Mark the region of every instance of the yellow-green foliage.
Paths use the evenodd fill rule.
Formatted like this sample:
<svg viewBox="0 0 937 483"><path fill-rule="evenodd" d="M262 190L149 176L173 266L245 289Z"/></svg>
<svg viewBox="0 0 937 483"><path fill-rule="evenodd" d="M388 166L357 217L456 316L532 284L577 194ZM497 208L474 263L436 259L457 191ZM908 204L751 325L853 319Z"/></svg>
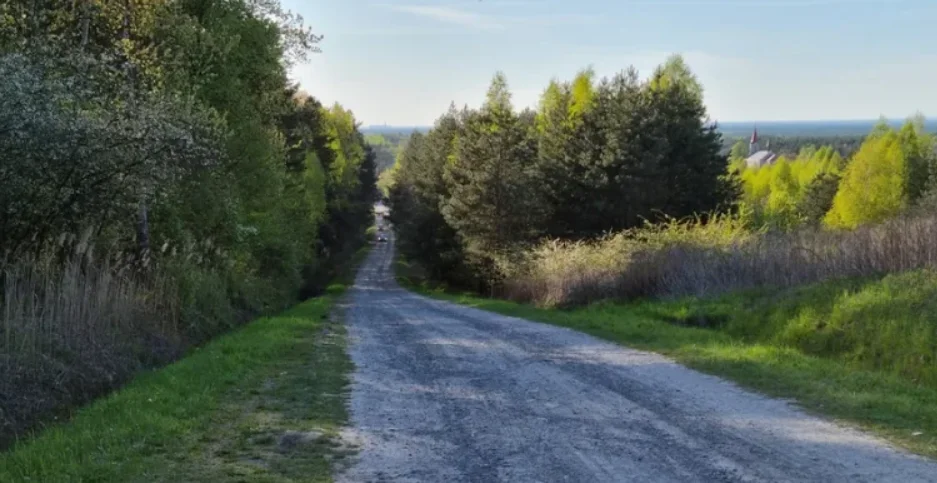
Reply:
<svg viewBox="0 0 937 483"><path fill-rule="evenodd" d="M721 214L711 216L709 219L698 218L687 220L668 219L666 222L655 224L648 222L643 228L626 231L624 235L638 244L643 248L649 247L656 248L672 245L683 245L720 248L729 248L750 240L758 234L751 229L749 213L743 212L737 215Z"/></svg>
<svg viewBox="0 0 937 483"><path fill-rule="evenodd" d="M378 176L377 187L385 197L389 196L391 188L393 187L396 181L396 176L399 170L399 163L395 163L391 168L384 171Z"/></svg>
<svg viewBox="0 0 937 483"><path fill-rule="evenodd" d="M337 155L335 161L331 167L331 175L333 179L345 185L352 186L356 184L356 174L362 160L365 156L364 147L355 136L357 128L353 113L336 103L329 109L324 111L324 115L328 128L328 133L332 140L331 147Z"/></svg>
<svg viewBox="0 0 937 483"><path fill-rule="evenodd" d="M584 113L592 107L595 94L594 81L595 75L593 69L587 69L580 72L573 81L571 88L571 100L569 108L569 120L572 124L579 121Z"/></svg>
<svg viewBox="0 0 937 483"><path fill-rule="evenodd" d="M826 146L819 149L811 146L804 147L794 160L788 160L782 156L775 164L759 168L746 168L741 159L733 158L733 168L740 172L743 185L742 204L751 208L761 224L779 228L792 228L805 219L800 207L812 181L825 174L842 175L842 181L834 199L832 207L823 220L830 227L851 229L863 224L879 222L894 215L923 195L927 187L929 170L934 161L934 146L937 142L937 136L924 132L922 120L911 118L899 132L883 123L875 127L848 165L832 147Z"/></svg>
<svg viewBox="0 0 937 483"><path fill-rule="evenodd" d="M664 223L654 224L649 222L643 227L609 235L590 242L569 242L549 241L534 249L527 258L529 269L559 274L570 271L604 269L617 272L627 265L637 252L677 245L686 246L728 248L752 239L758 233L749 229L748 222L744 216L723 215L715 215L706 222L700 218L689 220L670 219Z"/></svg>
<svg viewBox="0 0 937 483"><path fill-rule="evenodd" d="M793 227L801 221L802 217L797 208L805 195L807 187L817 176L827 173L838 173L843 162L842 156L828 145L817 150L814 146L806 146L793 161L782 156L774 164L758 168L746 168L742 165L741 174L743 185L743 204L750 207L763 224L783 228Z"/></svg>
<svg viewBox="0 0 937 483"><path fill-rule="evenodd" d="M907 163L899 137L893 130L879 135L870 136L863 144L845 171L841 185L834 199L833 206L825 219L825 223L833 227L851 229L863 224L881 221L900 212L906 204L905 188Z"/></svg>

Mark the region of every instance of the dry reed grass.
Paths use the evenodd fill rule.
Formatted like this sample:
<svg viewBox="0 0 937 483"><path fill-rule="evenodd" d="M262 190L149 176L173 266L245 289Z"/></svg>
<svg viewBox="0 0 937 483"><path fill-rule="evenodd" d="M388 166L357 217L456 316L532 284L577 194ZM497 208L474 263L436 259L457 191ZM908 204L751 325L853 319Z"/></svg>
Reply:
<svg viewBox="0 0 937 483"><path fill-rule="evenodd" d="M136 269L128 260L96 260L90 245L85 241L78 244L64 263L48 258L23 257L0 264L0 415L0 446L44 418L104 393L127 379L142 367L164 363L176 357L181 349L177 302L168 278Z"/></svg>
<svg viewBox="0 0 937 483"><path fill-rule="evenodd" d="M899 217L880 224L849 231L806 229L791 233L752 233L739 218L720 217L705 225L699 221L677 222L625 232L590 243L546 243L531 253L505 284L503 295L511 299L546 306L574 306L601 300L692 295L712 295L734 290L769 287L786 287L838 278L871 276L937 266L937 214L918 214Z"/></svg>

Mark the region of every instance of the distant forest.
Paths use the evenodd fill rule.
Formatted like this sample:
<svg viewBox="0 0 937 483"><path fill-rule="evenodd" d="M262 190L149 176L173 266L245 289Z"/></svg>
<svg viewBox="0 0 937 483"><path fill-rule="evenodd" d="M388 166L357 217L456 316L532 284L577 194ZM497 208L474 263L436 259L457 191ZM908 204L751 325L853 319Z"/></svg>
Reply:
<svg viewBox="0 0 937 483"><path fill-rule="evenodd" d="M394 165L398 151L410 135L411 131L405 132L385 133L381 134L373 133L367 133L365 136L365 142L371 146L374 151L376 157L375 162L375 167L378 174L389 169Z"/></svg>
<svg viewBox="0 0 937 483"><path fill-rule="evenodd" d="M848 157L855 153L878 121L860 121L824 121L766 122L751 123L747 122L719 123L718 128L723 136L724 153L728 153L740 142L746 150L753 129L757 127L761 146L784 156L796 157L803 148L810 146L832 146L842 157ZM937 119L927 119L924 123L924 130L937 134ZM885 120L886 124L893 128L900 128L906 120Z"/></svg>
<svg viewBox="0 0 937 483"><path fill-rule="evenodd" d="M881 120L851 120L847 121L769 121L747 122L717 122L718 130L727 138L749 137L753 128L757 127L760 134L781 137L807 137L828 138L851 137L865 137ZM924 123L924 129L929 132L937 132L937 119L926 119ZM905 119L885 119L885 123L892 128L898 129L905 123Z"/></svg>
<svg viewBox="0 0 937 483"><path fill-rule="evenodd" d="M759 131L759 143L763 149L769 149L777 154L793 158L804 148L810 146L832 146L842 157L848 157L855 153L862 144L867 135L835 136L799 136L765 135ZM723 154L727 154L731 151L740 149L746 154L751 134L735 137L723 136Z"/></svg>
<svg viewBox="0 0 937 483"><path fill-rule="evenodd" d="M832 146L842 157L849 157L857 151L868 133L878 121L872 120L858 120L854 121L783 121L718 123L718 130L722 135L723 147L722 154L729 154L733 147L741 142L746 150L753 128L758 128L761 146L782 155L792 158L797 156L803 148L810 146ZM388 170L393 166L398 153L413 132L426 133L431 128L423 126L369 126L362 129L367 141L373 148L377 156L376 168L378 173ZM925 130L937 133L937 119L926 119ZM900 127L905 120L886 120L887 124L892 127Z"/></svg>

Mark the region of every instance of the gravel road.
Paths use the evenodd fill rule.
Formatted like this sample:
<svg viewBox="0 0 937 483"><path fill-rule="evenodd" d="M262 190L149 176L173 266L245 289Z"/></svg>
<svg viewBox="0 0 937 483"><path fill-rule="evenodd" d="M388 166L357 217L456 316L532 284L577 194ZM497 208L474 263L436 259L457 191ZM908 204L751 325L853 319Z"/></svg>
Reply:
<svg viewBox="0 0 937 483"><path fill-rule="evenodd" d="M358 274L346 313L355 370L350 398L351 424L344 436L361 449L337 481L514 482L733 482L737 481L902 482L937 481L937 463L902 452L873 437L805 414L787 403L746 392L721 379L689 370L660 355L628 349L570 330L498 315L423 297L403 290L392 280L392 240L374 249Z"/></svg>

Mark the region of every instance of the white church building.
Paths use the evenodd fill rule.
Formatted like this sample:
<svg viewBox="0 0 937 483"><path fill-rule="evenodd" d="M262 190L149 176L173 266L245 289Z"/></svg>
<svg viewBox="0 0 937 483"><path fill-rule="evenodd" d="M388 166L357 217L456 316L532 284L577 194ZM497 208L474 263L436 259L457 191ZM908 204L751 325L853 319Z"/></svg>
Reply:
<svg viewBox="0 0 937 483"><path fill-rule="evenodd" d="M757 128L755 128L750 141L749 150L749 155L746 159L746 165L751 168L756 168L772 164L778 159L778 155L770 150L770 140L766 145L765 149L761 151L758 135Z"/></svg>

